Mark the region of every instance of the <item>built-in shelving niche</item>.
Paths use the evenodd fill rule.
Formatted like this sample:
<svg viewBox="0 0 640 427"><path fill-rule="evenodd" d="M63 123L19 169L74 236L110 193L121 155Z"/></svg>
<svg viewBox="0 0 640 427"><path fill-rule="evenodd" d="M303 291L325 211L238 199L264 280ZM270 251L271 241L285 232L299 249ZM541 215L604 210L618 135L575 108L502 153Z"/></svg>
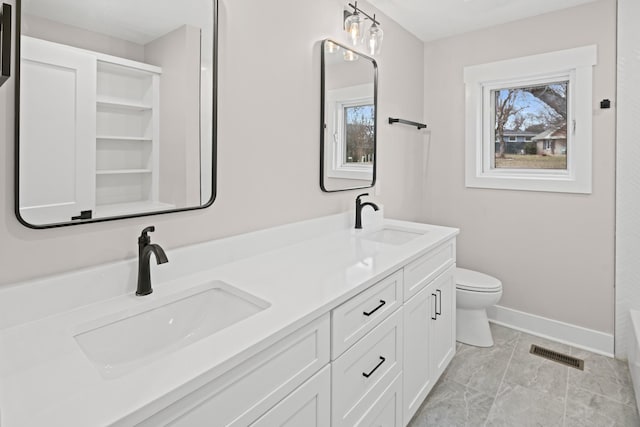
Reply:
<svg viewBox="0 0 640 427"><path fill-rule="evenodd" d="M98 60L97 65L96 110L96 216L107 216L172 208L173 206L158 202L159 134L159 86L161 71L159 67L127 61L122 64Z"/></svg>

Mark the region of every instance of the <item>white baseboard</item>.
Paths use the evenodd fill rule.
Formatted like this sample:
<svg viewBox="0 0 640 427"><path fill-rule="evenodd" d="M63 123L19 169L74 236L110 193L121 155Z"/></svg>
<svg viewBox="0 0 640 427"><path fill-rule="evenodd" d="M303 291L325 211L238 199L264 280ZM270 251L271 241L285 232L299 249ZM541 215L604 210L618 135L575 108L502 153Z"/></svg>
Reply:
<svg viewBox="0 0 640 427"><path fill-rule="evenodd" d="M614 338L613 334L609 334L523 312L497 305L487 309L488 318L491 322L534 335L538 336L610 357L614 357Z"/></svg>

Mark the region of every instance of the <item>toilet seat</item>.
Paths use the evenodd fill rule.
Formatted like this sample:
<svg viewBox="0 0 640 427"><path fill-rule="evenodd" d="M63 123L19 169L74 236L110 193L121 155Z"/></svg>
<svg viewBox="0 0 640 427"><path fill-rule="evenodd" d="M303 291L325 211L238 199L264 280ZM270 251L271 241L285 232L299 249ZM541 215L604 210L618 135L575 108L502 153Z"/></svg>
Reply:
<svg viewBox="0 0 640 427"><path fill-rule="evenodd" d="M469 270L462 268L456 268L456 288L462 290L481 292L500 292L502 289L501 281L494 277L475 271Z"/></svg>

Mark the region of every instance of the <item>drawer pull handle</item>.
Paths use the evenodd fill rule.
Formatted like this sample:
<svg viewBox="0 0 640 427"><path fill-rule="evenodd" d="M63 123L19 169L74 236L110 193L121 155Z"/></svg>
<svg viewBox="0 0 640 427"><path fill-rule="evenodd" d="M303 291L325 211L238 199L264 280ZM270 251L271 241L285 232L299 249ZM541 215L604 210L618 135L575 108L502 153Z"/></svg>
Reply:
<svg viewBox="0 0 640 427"><path fill-rule="evenodd" d="M442 310L442 298L441 291L442 290L438 289L436 291L438 294L438 301L439 301L438 305L439 307L436 312L437 315L442 315L441 308Z"/></svg>
<svg viewBox="0 0 640 427"><path fill-rule="evenodd" d="M434 314L431 318L432 320L436 320L437 318L438 313L439 315L437 308L437 295L434 293L430 294L435 298L433 298L434 302Z"/></svg>
<svg viewBox="0 0 640 427"><path fill-rule="evenodd" d="M366 378L369 378L385 361L386 360L384 357L380 356L380 362L368 373L364 373L363 371L362 375Z"/></svg>
<svg viewBox="0 0 640 427"><path fill-rule="evenodd" d="M372 311L368 312L364 312L362 313L366 316L370 316L371 315L379 309L386 304L386 301L382 300L380 300L380 304L375 308Z"/></svg>

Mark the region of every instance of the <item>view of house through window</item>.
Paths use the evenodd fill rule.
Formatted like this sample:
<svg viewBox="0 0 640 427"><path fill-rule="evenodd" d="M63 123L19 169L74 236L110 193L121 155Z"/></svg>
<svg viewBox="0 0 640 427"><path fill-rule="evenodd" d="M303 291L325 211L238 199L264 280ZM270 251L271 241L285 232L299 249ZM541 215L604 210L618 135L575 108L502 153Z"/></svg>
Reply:
<svg viewBox="0 0 640 427"><path fill-rule="evenodd" d="M540 85L499 89L491 91L491 99L494 106L493 121L495 128L495 151L493 169L567 169L567 110L568 80Z"/></svg>
<svg viewBox="0 0 640 427"><path fill-rule="evenodd" d="M344 155L344 164L358 163L364 165L370 165L373 163L374 149L374 108L373 104L368 104L364 105L344 106L344 121L345 125L344 132L344 141L346 141Z"/></svg>

